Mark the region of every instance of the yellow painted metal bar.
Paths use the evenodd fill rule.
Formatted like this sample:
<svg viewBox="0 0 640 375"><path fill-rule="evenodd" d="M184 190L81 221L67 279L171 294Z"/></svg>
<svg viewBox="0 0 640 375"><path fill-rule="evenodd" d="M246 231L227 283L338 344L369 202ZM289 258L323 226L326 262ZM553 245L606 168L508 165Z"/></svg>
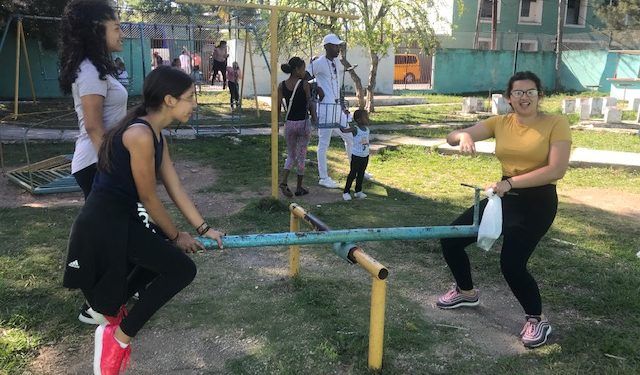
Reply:
<svg viewBox="0 0 640 375"><path fill-rule="evenodd" d="M14 98L14 119L18 119L18 108L19 86L20 61L20 41L21 43L20 35L20 31L22 28L22 19L18 19L17 25L16 36L16 50L15 71L15 75Z"/></svg>
<svg viewBox="0 0 640 375"><path fill-rule="evenodd" d="M239 100L240 108L242 108L243 95L244 91L245 77L246 75L247 77L246 70L247 50L249 42L249 33L245 28L245 36L244 47L243 56L242 77L243 77L241 81L240 91L240 95ZM237 58L236 56L236 60L237 62Z"/></svg>
<svg viewBox="0 0 640 375"><path fill-rule="evenodd" d="M278 128L278 108L277 97L277 75L278 57L277 34L278 9L274 8L271 13L269 25L270 33L270 48L271 84L271 165L271 189L272 197L278 199L278 143L279 139Z"/></svg>
<svg viewBox="0 0 640 375"><path fill-rule="evenodd" d="M290 277L296 277L299 273L300 249L300 245L290 245L289 248L289 257L290 273ZM292 213L290 215L290 232L298 232L300 228L300 219Z"/></svg>
<svg viewBox="0 0 640 375"><path fill-rule="evenodd" d="M371 370L380 370L382 366L384 331L385 312L386 302L386 280L380 280L374 277L372 280L371 305L370 319L369 346L368 365Z"/></svg>
<svg viewBox="0 0 640 375"><path fill-rule="evenodd" d="M297 204L295 203L291 203L289 207L291 214L297 217L298 218L304 218L304 217L306 214L306 210Z"/></svg>
<svg viewBox="0 0 640 375"><path fill-rule="evenodd" d="M34 104L36 101L36 97L34 83L31 71L30 62L28 53L27 48L27 44L25 38L23 25L21 23L20 30L20 34L22 42L22 46L27 70L27 74L29 81L33 100Z"/></svg>
<svg viewBox="0 0 640 375"><path fill-rule="evenodd" d="M296 7L277 5L258 4L248 3L244 3L232 1L204 0L176 0L177 3L186 3L219 6L237 8L245 8L260 9L282 11L318 15L354 20L360 18L352 14L336 13L335 12Z"/></svg>
<svg viewBox="0 0 640 375"><path fill-rule="evenodd" d="M253 54L251 41L249 35L247 33L247 37L249 52L250 65L252 74L252 83L254 95L255 104L256 110L256 114L259 119L260 116L260 111L257 92L255 73L255 66L253 60Z"/></svg>
<svg viewBox="0 0 640 375"><path fill-rule="evenodd" d="M352 250L351 255L357 263L359 265L372 275L375 279L384 280L388 275L388 271L386 267L370 256L357 246L356 248Z"/></svg>

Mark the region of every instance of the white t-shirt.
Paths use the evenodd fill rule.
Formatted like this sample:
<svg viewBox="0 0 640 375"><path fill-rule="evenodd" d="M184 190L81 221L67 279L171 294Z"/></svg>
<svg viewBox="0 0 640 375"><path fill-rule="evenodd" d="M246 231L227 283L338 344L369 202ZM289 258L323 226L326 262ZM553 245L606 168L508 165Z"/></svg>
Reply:
<svg viewBox="0 0 640 375"><path fill-rule="evenodd" d="M343 126L346 126L347 119L343 112L341 105L335 101L340 99L340 92L344 71L344 67L338 58L330 59L324 55L308 64L306 69L311 75L315 76L317 84L324 91L324 98L318 105L317 111L318 119L321 124L330 123L339 123Z"/></svg>
<svg viewBox="0 0 640 375"><path fill-rule="evenodd" d="M76 141L72 164L72 173L79 171L97 162L97 153L85 129L84 113L81 102L81 97L92 94L104 96L103 113L103 124L106 130L112 128L121 120L125 117L127 106L127 91L124 87L117 79L110 75L106 75L104 80L100 80L98 71L88 58L81 62L78 70L77 77L72 86L72 93L75 109L78 119L80 133Z"/></svg>
<svg viewBox="0 0 640 375"><path fill-rule="evenodd" d="M357 134L353 134L353 140L352 155L361 157L365 157L369 156L369 139L370 131L368 127L366 130L361 130L363 129L354 125L357 129Z"/></svg>
<svg viewBox="0 0 640 375"><path fill-rule="evenodd" d="M185 54L181 54L179 57L181 65L181 68L185 73L190 74L191 74L191 62L190 64L191 59L189 55Z"/></svg>

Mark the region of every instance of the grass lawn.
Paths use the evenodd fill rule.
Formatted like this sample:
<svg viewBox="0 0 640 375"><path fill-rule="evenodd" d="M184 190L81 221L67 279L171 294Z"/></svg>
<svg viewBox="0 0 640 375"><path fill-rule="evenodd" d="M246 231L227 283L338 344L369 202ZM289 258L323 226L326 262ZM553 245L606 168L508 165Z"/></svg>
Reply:
<svg viewBox="0 0 640 375"><path fill-rule="evenodd" d="M476 374L559 374L572 373L637 374L640 370L637 338L640 334L640 262L635 254L640 248L636 220L593 207L562 201L554 226L540 244L529 265L540 284L544 305L556 332L549 346L520 354L488 355L477 330L487 323L513 318L490 310L470 318L476 323L464 330L436 323L430 316L436 308L428 297L445 289L451 281L436 240L363 243L364 250L389 268L383 374L471 373ZM157 314L146 328L160 329L170 324L179 330L220 331L223 338L239 331L258 345L224 362L225 374L288 374L367 373L369 278L363 271L345 264L323 247L304 246L301 276L293 280L278 275L286 273L286 248L234 250L193 256L201 270L193 285ZM15 208L0 211L0 373L21 373L40 347L51 345L71 345L92 335L75 320L81 298L60 288L69 228L78 209L72 208ZM337 200L308 208L334 228L427 225L444 225L471 203L472 192L457 183L483 184L499 177L499 164L491 157L442 156L419 147L404 147L372 156L369 169L379 183L365 183L369 199L347 203ZM227 138L175 141L172 146L174 156L213 165L219 176L206 191L211 194L235 193L241 201L241 193L265 188L269 180L268 137L243 137L239 146ZM230 216L212 215L208 221L232 234L288 231L288 213L278 206L266 208L253 199L244 209ZM593 168L571 169L559 186L560 192L590 187L628 194L640 194L640 172ZM475 280L485 290L509 292L499 272L499 254L469 248ZM336 141L328 154L334 176L344 178L343 152ZM264 262L275 257L282 261L277 268L266 267ZM504 331L505 337L516 344L515 332ZM209 345L235 345L233 340ZM315 168L308 168L308 176L315 176Z"/></svg>

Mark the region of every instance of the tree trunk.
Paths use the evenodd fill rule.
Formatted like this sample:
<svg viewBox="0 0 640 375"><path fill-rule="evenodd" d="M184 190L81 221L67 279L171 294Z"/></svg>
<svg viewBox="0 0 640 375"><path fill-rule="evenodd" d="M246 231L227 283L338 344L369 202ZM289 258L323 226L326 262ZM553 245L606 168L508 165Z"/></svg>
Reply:
<svg viewBox="0 0 640 375"><path fill-rule="evenodd" d="M374 93L376 85L377 75L377 70L379 62L379 56L371 50L369 55L371 56L370 61L371 63L369 75L369 84L367 87L367 91L366 108L370 114L371 113L375 112L374 101Z"/></svg>
<svg viewBox="0 0 640 375"><path fill-rule="evenodd" d="M343 48L340 61L344 67L348 72L351 78L354 82L356 92L355 92L358 103L358 108L363 109L365 106L365 97L364 99L365 94L360 77L356 74L355 69L349 69L354 68L348 60L344 57L346 54Z"/></svg>

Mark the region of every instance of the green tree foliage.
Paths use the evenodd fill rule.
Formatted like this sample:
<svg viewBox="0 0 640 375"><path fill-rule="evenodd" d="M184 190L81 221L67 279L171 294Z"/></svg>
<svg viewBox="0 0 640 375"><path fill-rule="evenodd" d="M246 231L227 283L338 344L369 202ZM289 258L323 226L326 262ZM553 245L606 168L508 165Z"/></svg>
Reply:
<svg viewBox="0 0 640 375"><path fill-rule="evenodd" d="M603 0L596 9L596 13L606 24L609 28L619 30L624 30L632 27L637 28L640 24L640 1L636 0Z"/></svg>
<svg viewBox="0 0 640 375"><path fill-rule="evenodd" d="M295 13L281 12L279 20L278 41L281 55L287 56L300 55L308 57L310 49L313 54L323 53L320 44L322 36L328 33L334 33L347 40L349 46L361 46L369 53L371 66L368 77L369 86L363 87L360 79L354 71L350 71L351 78L354 80L356 93L359 98L359 106L373 110L373 94L376 84L378 61L389 53L390 47L404 45L417 46L426 50L433 50L437 44L433 30L427 17L434 7L431 0L287 0L278 4L283 5L357 15L360 19L348 21L346 26L342 19L323 16L311 16ZM348 60L348 55L343 55L342 63L347 67L351 66ZM263 43L269 43L266 38Z"/></svg>
<svg viewBox="0 0 640 375"><path fill-rule="evenodd" d="M54 17L60 17L68 0L6 0L0 2L0 30L4 31L12 14L32 15ZM55 49L57 46L57 32L58 26L56 22L37 20L31 20L25 19L24 24L25 36L29 38L36 38L41 41L42 45L45 49ZM14 20L9 27L12 28L9 35L15 35L15 28L16 24Z"/></svg>

